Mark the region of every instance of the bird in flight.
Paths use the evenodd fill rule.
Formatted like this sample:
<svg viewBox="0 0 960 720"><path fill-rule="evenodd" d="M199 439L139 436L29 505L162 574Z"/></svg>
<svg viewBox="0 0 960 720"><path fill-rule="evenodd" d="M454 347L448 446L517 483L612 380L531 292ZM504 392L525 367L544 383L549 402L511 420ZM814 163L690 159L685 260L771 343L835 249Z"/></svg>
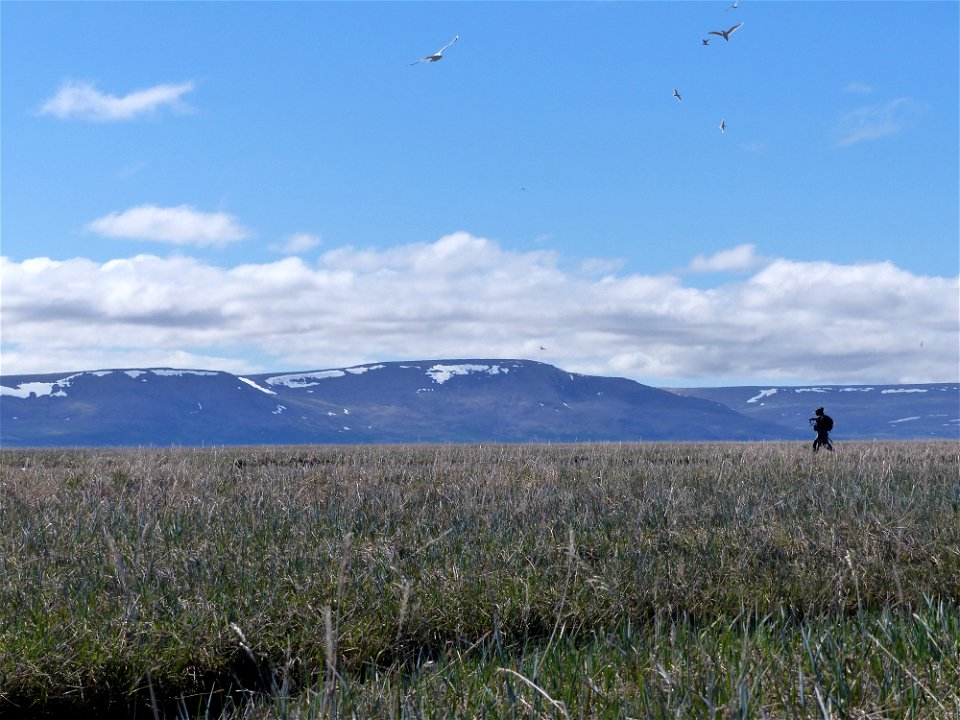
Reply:
<svg viewBox="0 0 960 720"><path fill-rule="evenodd" d="M731 9L738 9L740 2L740 0L734 0L734 2L727 8L728 12Z"/></svg>
<svg viewBox="0 0 960 720"><path fill-rule="evenodd" d="M742 22L738 24L725 31L711 31L707 34L711 34L723 37L725 41L729 41L729 36L741 27L742 27L743 23Z"/></svg>
<svg viewBox="0 0 960 720"><path fill-rule="evenodd" d="M702 40L702 45L706 46L709 45L710 41L710 40L705 38L703 39Z"/></svg>
<svg viewBox="0 0 960 720"><path fill-rule="evenodd" d="M413 65L423 62L435 62L441 60L443 52L459 40L458 34L454 39L434 54L426 56L410 64Z"/></svg>
<svg viewBox="0 0 960 720"><path fill-rule="evenodd" d="M721 133L725 133L726 125L725 120L722 119L719 128L721 132Z"/></svg>
<svg viewBox="0 0 960 720"><path fill-rule="evenodd" d="M682 99L680 94L678 91L678 89L674 88L673 92L673 96L679 101L677 102L682 102Z"/></svg>

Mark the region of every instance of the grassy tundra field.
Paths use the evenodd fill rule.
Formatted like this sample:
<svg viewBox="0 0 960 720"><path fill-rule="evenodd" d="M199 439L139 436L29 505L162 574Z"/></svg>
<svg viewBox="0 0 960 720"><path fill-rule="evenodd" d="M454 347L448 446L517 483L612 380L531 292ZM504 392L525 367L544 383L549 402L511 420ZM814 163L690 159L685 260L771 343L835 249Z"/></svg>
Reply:
<svg viewBox="0 0 960 720"><path fill-rule="evenodd" d="M635 444L0 451L0 717L378 718L960 718L960 444L940 443L842 444L836 453L811 454L806 444Z"/></svg>

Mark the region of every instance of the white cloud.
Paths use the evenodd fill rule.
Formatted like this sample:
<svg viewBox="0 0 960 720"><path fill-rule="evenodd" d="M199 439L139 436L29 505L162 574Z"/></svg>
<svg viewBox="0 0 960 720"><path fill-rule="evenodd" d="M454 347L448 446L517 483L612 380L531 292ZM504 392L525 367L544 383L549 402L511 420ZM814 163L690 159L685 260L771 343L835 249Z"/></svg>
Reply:
<svg viewBox="0 0 960 720"><path fill-rule="evenodd" d="M847 84L843 89L845 93L862 94L871 94L874 92L874 88L869 84L857 81L854 81Z"/></svg>
<svg viewBox="0 0 960 720"><path fill-rule="evenodd" d="M756 254L756 246L752 244L742 244L733 248L720 251L710 256L697 255L688 266L688 270L694 272L741 272L753 270L765 263L766 259Z"/></svg>
<svg viewBox="0 0 960 720"><path fill-rule="evenodd" d="M143 205L120 212L113 212L88 224L86 229L107 237L171 243L177 245L220 246L249 237L250 233L231 215L223 212L209 213L198 211L187 205L166 208L153 205Z"/></svg>
<svg viewBox="0 0 960 720"><path fill-rule="evenodd" d="M296 233L285 238L283 242L271 244L270 249L284 254L293 255L304 253L322 244L322 238L318 235L307 233Z"/></svg>
<svg viewBox="0 0 960 720"><path fill-rule="evenodd" d="M865 141L871 141L899 133L916 114L921 106L905 96L888 102L859 108L843 113L834 128L837 146L846 147Z"/></svg>
<svg viewBox="0 0 960 720"><path fill-rule="evenodd" d="M247 372L340 367L362 362L402 359L534 357L573 371L625 376L664 386L690 378L717 385L725 378L756 378L765 382L902 382L957 381L960 341L959 278L916 275L886 263L840 264L773 259L749 277L708 289L685 286L680 278L619 273L600 276L547 251L511 252L484 238L458 232L433 242L379 249L334 248L312 264L294 256L270 263L217 267L192 258L143 255L106 262L36 258L20 262L2 259L3 304L0 308L4 374L163 364ZM758 256L752 248L740 260ZM703 263L718 263L719 253Z"/></svg>
<svg viewBox="0 0 960 720"><path fill-rule="evenodd" d="M76 118L95 121L114 121L129 120L139 115L151 113L164 106L168 106L181 111L188 108L181 100L181 97L194 89L195 85L193 81L177 84L161 84L146 89L135 91L120 97L99 92L91 82L65 81L56 94L42 105L39 113L65 119Z"/></svg>

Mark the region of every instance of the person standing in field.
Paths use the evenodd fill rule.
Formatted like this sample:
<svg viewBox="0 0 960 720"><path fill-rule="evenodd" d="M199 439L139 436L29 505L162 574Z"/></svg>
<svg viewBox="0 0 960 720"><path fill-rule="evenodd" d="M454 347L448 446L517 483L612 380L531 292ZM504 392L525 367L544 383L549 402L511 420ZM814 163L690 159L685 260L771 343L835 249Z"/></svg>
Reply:
<svg viewBox="0 0 960 720"><path fill-rule="evenodd" d="M813 443L812 448L815 454L821 446L825 447L832 452L834 448L828 434L833 428L834 423L832 418L825 414L823 406L815 410L815 417L809 419L810 424L817 433L817 436Z"/></svg>

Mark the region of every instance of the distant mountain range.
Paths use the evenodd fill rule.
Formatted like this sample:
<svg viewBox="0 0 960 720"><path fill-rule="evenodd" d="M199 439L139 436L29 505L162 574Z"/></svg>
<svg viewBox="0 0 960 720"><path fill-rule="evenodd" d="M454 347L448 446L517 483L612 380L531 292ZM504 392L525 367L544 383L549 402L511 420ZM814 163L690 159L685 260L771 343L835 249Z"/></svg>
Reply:
<svg viewBox="0 0 960 720"><path fill-rule="evenodd" d="M156 368L86 371L69 374L0 376L0 443L3 447L231 445L333 443L562 442L595 441L810 440L813 436L807 422L816 407L825 406L836 422L835 439L875 439L960 438L960 387L956 384L873 386L765 387L657 389L627 379L582 375L530 360L460 359L370 364L338 369L240 376L215 371Z"/></svg>
<svg viewBox="0 0 960 720"><path fill-rule="evenodd" d="M960 440L960 384L941 384L784 386L700 388L671 389L681 396L700 398L720 403L748 417L774 424L793 428L805 426L817 407L822 407L835 421L832 437L839 439L903 440L912 439L947 439Z"/></svg>

